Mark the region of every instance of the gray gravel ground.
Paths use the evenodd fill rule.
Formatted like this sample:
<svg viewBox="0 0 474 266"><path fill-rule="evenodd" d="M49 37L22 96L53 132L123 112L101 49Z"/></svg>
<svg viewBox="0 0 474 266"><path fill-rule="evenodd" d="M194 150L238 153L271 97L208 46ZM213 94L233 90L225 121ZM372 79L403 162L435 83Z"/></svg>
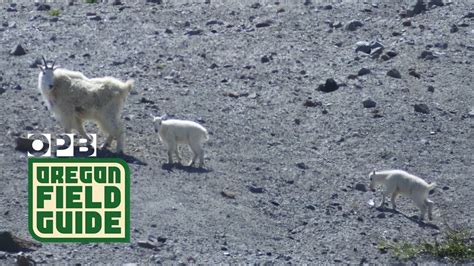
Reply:
<svg viewBox="0 0 474 266"><path fill-rule="evenodd" d="M146 263L150 262L219 263L396 263L390 253L381 253L376 245L383 240L396 241L440 238L448 225L473 226L473 126L474 108L473 71L473 2L469 0L431 8L410 18L401 18L400 14L409 5L403 1L316 1L306 6L302 1L260 1L260 7L249 1L165 1L161 4L124 0L122 5L76 3L70 7L66 2L50 3L51 9L60 8L60 15L55 17L31 3L2 4L0 11L0 169L0 229L31 240L27 227L27 154L15 150L15 139L30 132L63 132L46 107L37 88L38 69L34 67L35 60L42 55L66 68L80 71L91 77L110 75L123 79L133 78L137 82L123 110L127 131L126 157L132 172L131 243L46 244L26 254L38 263ZM380 203L381 194L356 190L356 183L368 185L368 175L372 169L403 169L439 185L430 198L435 202L434 221L425 224L414 221L419 209L403 196L398 201L399 213L378 210L367 204L371 200ZM154 132L151 115L164 114L201 122L210 132L210 141L205 144L206 168L202 170L186 167L165 168L166 149ZM356 42L375 40L384 46L383 52L372 56L356 50ZM337 90L327 93L317 89L330 77L340 85ZM14 263L16 254L0 252L0 263ZM10 55L11 50L19 44L26 50L25 56ZM411 262L448 262L426 257L418 257ZM353 19L363 24L351 31L347 27ZM138 241L150 241L156 248L139 247ZM222 190L236 193L235 200L221 195ZM401 78L386 76L390 69L399 71ZM372 99L376 107L365 108L363 102ZM371 71L367 75L357 76L362 67ZM96 127L90 124L87 131L96 132ZM100 133L100 143L106 138Z"/></svg>

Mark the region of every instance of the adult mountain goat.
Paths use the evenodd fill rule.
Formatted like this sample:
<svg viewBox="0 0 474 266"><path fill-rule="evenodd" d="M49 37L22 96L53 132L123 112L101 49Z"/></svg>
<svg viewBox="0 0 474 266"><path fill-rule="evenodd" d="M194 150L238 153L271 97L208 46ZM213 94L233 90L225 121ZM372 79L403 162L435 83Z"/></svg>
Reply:
<svg viewBox="0 0 474 266"><path fill-rule="evenodd" d="M385 202L385 197L391 195L391 200L393 209L396 208L395 200L399 194L403 194L411 198L421 211L420 219L423 220L427 210L430 221L432 218L432 210L434 203L430 200L428 198L429 191L433 189L436 185L436 183L429 184L421 178L401 170L386 170L384 171L374 171L369 175L370 181L370 187L373 191L378 183L385 186L384 187L382 202L380 206L383 207Z"/></svg>
<svg viewBox="0 0 474 266"><path fill-rule="evenodd" d="M76 130L85 138L89 138L86 132L83 124L85 120L90 120L95 122L108 136L103 146L106 147L110 146L113 140L117 140L117 152L123 152L124 146L124 127L120 118L124 103L128 95L134 84L134 80L121 81L112 77L95 78L89 79L81 73L59 68L54 65L54 61L50 67L43 56L43 64L39 66L40 70L38 81L38 87L49 108L65 129L65 133L70 133L72 129Z"/></svg>

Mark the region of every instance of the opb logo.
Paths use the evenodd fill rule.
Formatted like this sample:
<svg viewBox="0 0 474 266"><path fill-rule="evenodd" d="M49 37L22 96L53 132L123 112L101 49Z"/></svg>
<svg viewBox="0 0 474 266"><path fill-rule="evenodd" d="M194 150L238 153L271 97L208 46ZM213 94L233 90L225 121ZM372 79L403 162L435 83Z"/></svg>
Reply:
<svg viewBox="0 0 474 266"><path fill-rule="evenodd" d="M28 149L28 157L51 157L54 146L55 156L58 157L97 157L97 138L96 134L89 134L90 139L75 137L74 134L64 134L56 136L56 140L52 141L52 134L27 134L28 140L32 140L31 145ZM79 144L76 148L74 143L76 138Z"/></svg>

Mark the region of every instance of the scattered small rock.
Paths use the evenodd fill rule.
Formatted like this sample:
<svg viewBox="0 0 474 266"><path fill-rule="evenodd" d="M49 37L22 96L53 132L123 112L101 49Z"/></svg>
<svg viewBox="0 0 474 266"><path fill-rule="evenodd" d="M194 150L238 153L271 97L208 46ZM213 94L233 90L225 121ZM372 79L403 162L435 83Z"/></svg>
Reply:
<svg viewBox="0 0 474 266"><path fill-rule="evenodd" d="M265 20L267 21L260 22L255 25L256 27L257 28L268 27L272 25L273 23L273 21L269 20Z"/></svg>
<svg viewBox="0 0 474 266"><path fill-rule="evenodd" d="M455 33L459 31L459 29L457 25L455 24L453 24L450 29L450 33Z"/></svg>
<svg viewBox="0 0 474 266"><path fill-rule="evenodd" d="M301 169L306 170L310 168L303 162L300 162L296 164L297 167Z"/></svg>
<svg viewBox="0 0 474 266"><path fill-rule="evenodd" d="M435 88L434 87L430 85L430 87L429 85L427 90L429 91L427 92L434 92L435 90Z"/></svg>
<svg viewBox="0 0 474 266"><path fill-rule="evenodd" d="M325 84L320 84L318 88L319 91L326 92L332 92L338 89L339 87L339 86L335 80L331 78L330 78L326 80Z"/></svg>
<svg viewBox="0 0 474 266"><path fill-rule="evenodd" d="M415 104L414 107L415 112L417 112L425 114L429 114L430 112L429 108L426 104L420 103L422 104Z"/></svg>
<svg viewBox="0 0 474 266"><path fill-rule="evenodd" d="M447 186L443 186L442 190L447 191L445 190L449 190L449 187Z"/></svg>
<svg viewBox="0 0 474 266"><path fill-rule="evenodd" d="M430 8L435 6L439 6L440 7L444 6L444 4L443 0L430 0L428 3L428 7Z"/></svg>
<svg viewBox="0 0 474 266"><path fill-rule="evenodd" d="M270 62L271 58L271 57L264 55L266 56L262 56L260 61L262 62L260 63L266 63Z"/></svg>
<svg viewBox="0 0 474 266"><path fill-rule="evenodd" d="M354 31L363 26L364 25L361 21L357 20L351 20L351 21L347 23L345 29L349 31Z"/></svg>
<svg viewBox="0 0 474 266"><path fill-rule="evenodd" d="M256 9L260 8L262 5L259 3L257 2L255 3L250 6L251 8Z"/></svg>
<svg viewBox="0 0 474 266"><path fill-rule="evenodd" d="M258 194L264 193L264 191L265 191L263 187L258 187L251 185L253 186L250 186L248 187L250 192Z"/></svg>
<svg viewBox="0 0 474 266"><path fill-rule="evenodd" d="M137 244L139 247L151 249L155 249L156 247L151 241L147 240L141 240L137 242Z"/></svg>
<svg viewBox="0 0 474 266"><path fill-rule="evenodd" d="M229 91L224 93L224 96L226 96L234 98L245 97L249 95L249 93L247 92L241 92Z"/></svg>
<svg viewBox="0 0 474 266"><path fill-rule="evenodd" d="M474 12L471 11L469 12L464 16L462 17L465 18L474 18Z"/></svg>
<svg viewBox="0 0 474 266"><path fill-rule="evenodd" d="M306 206L305 207L305 208L313 211L317 209L316 208L314 205L308 205Z"/></svg>
<svg viewBox="0 0 474 266"><path fill-rule="evenodd" d="M409 69L409 75L410 75L414 77L419 78L422 76L414 69Z"/></svg>
<svg viewBox="0 0 474 266"><path fill-rule="evenodd" d="M114 0L112 3L112 5L122 5L124 4L120 1L122 0Z"/></svg>
<svg viewBox="0 0 474 266"><path fill-rule="evenodd" d="M26 53L26 52L24 48L23 48L21 44L17 44L10 52L11 55L19 56L27 54Z"/></svg>
<svg viewBox="0 0 474 266"><path fill-rule="evenodd" d="M215 20L210 20L207 22L206 23L207 26L214 25L224 25L224 22L223 21L214 19Z"/></svg>
<svg viewBox="0 0 474 266"><path fill-rule="evenodd" d="M423 51L419 57L420 59L431 60L435 59L438 57L434 55L433 52L425 50L426 51Z"/></svg>
<svg viewBox="0 0 474 266"><path fill-rule="evenodd" d="M46 11L51 9L51 6L47 4L39 4L36 9L38 11Z"/></svg>
<svg viewBox="0 0 474 266"><path fill-rule="evenodd" d="M392 69L387 72L387 76L388 76L399 79L401 78L401 75L399 71L395 69Z"/></svg>
<svg viewBox="0 0 474 266"><path fill-rule="evenodd" d="M359 52L359 51L363 52L367 54L371 54L372 51L380 47L383 49L385 47L380 42L376 41L367 42L365 41L360 41L356 43L356 47L355 52Z"/></svg>
<svg viewBox="0 0 474 266"><path fill-rule="evenodd" d="M167 28L166 30L165 28L165 33L168 34L173 34L173 31L171 29Z"/></svg>
<svg viewBox="0 0 474 266"><path fill-rule="evenodd" d="M379 213L377 216L377 218L386 218L386 217L385 213Z"/></svg>
<svg viewBox="0 0 474 266"><path fill-rule="evenodd" d="M162 0L146 0L147 3L162 4Z"/></svg>
<svg viewBox="0 0 474 266"><path fill-rule="evenodd" d="M235 199L236 195L236 193L228 190L222 190L221 193L222 196L227 198L234 199Z"/></svg>
<svg viewBox="0 0 474 266"><path fill-rule="evenodd" d="M322 104L322 103L318 101L314 101L310 99L307 99L304 103L303 105L306 107L314 107L321 106Z"/></svg>
<svg viewBox="0 0 474 266"><path fill-rule="evenodd" d="M359 191L366 192L367 192L367 188L365 184L361 183L357 183L355 186L355 189Z"/></svg>
<svg viewBox="0 0 474 266"><path fill-rule="evenodd" d="M411 20L409 19L405 20L402 22L402 25L408 27L412 25Z"/></svg>
<svg viewBox="0 0 474 266"><path fill-rule="evenodd" d="M371 71L369 69L365 68L361 68L358 72L358 76L361 76L366 75L371 73Z"/></svg>
<svg viewBox="0 0 474 266"><path fill-rule="evenodd" d="M362 103L364 108L375 108L376 106L376 102L369 98L369 99L364 100Z"/></svg>
<svg viewBox="0 0 474 266"><path fill-rule="evenodd" d="M101 17L97 15L92 15L94 16L88 16L88 19L94 21L99 21L103 19Z"/></svg>
<svg viewBox="0 0 474 266"><path fill-rule="evenodd" d="M204 30L198 29L194 30L191 30L185 33L185 35L194 36L198 35L202 35L203 31Z"/></svg>

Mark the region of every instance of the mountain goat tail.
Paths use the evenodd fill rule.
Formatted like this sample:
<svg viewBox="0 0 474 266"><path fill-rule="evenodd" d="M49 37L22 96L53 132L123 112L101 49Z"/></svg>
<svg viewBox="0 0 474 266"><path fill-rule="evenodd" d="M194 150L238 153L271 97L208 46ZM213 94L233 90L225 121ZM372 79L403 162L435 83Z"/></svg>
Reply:
<svg viewBox="0 0 474 266"><path fill-rule="evenodd" d="M203 139L204 141L208 141L209 139L209 135L207 130L205 129L204 128L203 135Z"/></svg>
<svg viewBox="0 0 474 266"><path fill-rule="evenodd" d="M434 189L437 185L436 182L434 182L428 185L428 191L430 191Z"/></svg>
<svg viewBox="0 0 474 266"><path fill-rule="evenodd" d="M130 92L134 85L134 80L132 79L130 79L126 81L125 84L125 88L128 93Z"/></svg>

